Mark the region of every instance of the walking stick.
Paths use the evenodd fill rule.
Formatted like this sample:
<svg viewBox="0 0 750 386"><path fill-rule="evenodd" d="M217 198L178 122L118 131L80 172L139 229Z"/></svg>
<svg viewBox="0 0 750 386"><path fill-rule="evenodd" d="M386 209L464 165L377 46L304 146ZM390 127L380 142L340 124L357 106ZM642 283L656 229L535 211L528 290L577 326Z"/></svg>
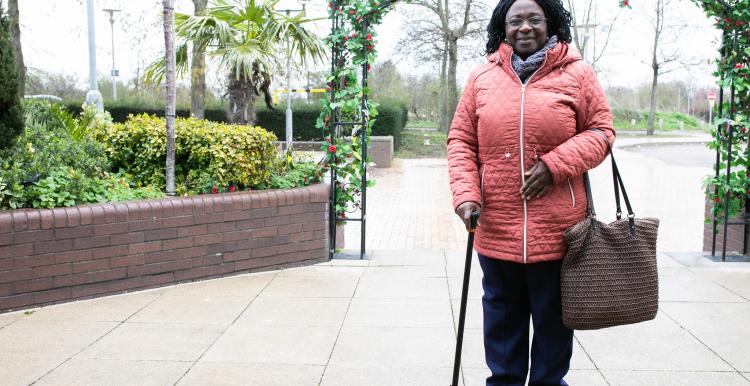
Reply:
<svg viewBox="0 0 750 386"><path fill-rule="evenodd" d="M475 211L471 213L470 228L468 239L465 265L463 281L462 295L460 307L457 336L453 376L451 386L458 386L458 382L460 367L465 318L471 265L473 251L474 237L474 232L477 226L477 222L479 217L479 213Z"/></svg>

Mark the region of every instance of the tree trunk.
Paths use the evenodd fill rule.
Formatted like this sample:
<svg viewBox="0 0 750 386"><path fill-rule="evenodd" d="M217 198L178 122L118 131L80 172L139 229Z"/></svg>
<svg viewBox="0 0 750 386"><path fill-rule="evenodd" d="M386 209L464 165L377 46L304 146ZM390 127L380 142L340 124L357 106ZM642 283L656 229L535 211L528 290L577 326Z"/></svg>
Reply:
<svg viewBox="0 0 750 386"><path fill-rule="evenodd" d="M656 22L654 32L654 40L652 50L652 65L651 63L653 77L652 82L649 116L647 130L647 135L654 135L654 124L656 108L656 102L658 79L660 68L660 64L657 57L657 52L660 41L660 38L663 26L664 14L664 0L657 0L656 7Z"/></svg>
<svg viewBox="0 0 750 386"><path fill-rule="evenodd" d="M440 90L438 108L438 130L442 132L448 132L450 128L450 123L448 122L446 104L447 106L447 42L445 42L441 63L440 80Z"/></svg>
<svg viewBox="0 0 750 386"><path fill-rule="evenodd" d="M244 78L245 76L237 77L236 72L232 71L229 76L227 90L228 101L227 118L230 123L239 124L254 125L256 121L256 117L254 105L255 93L254 95L252 81Z"/></svg>
<svg viewBox="0 0 750 386"><path fill-rule="evenodd" d="M205 75L206 67L205 53L203 49L198 50L194 44L193 46L191 72L191 116L204 120L205 114L206 77ZM193 0L195 10L194 14L201 16L206 14L207 0Z"/></svg>
<svg viewBox="0 0 750 386"><path fill-rule="evenodd" d="M166 172L166 189L167 195L173 196L175 193L175 106L176 99L175 88L175 62L176 64L174 41L174 16L173 12L174 0L163 0L163 7L165 47L166 79L166 108L165 112L167 137Z"/></svg>
<svg viewBox="0 0 750 386"><path fill-rule="evenodd" d="M10 21L10 33L14 48L17 72L18 74L19 85L18 90L19 97L22 98L25 94L25 87L26 69L23 57L20 32L18 0L8 0L8 13Z"/></svg>
<svg viewBox="0 0 750 386"><path fill-rule="evenodd" d="M449 38L448 60L447 83L447 91L446 114L450 125L452 121L458 102L458 96L456 76L458 55L457 54L457 39L453 37Z"/></svg>
<svg viewBox="0 0 750 386"><path fill-rule="evenodd" d="M655 67L653 71L653 77L651 91L650 109L649 114L647 130L647 135L654 135L654 124L656 108L656 98L658 82L658 67Z"/></svg>

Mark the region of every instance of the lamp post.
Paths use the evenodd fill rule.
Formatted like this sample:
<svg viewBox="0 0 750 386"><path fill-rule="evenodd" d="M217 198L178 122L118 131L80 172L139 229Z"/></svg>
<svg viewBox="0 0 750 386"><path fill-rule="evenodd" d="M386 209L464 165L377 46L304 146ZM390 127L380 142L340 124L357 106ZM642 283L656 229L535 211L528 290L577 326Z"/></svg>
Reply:
<svg viewBox="0 0 750 386"><path fill-rule="evenodd" d="M86 96L86 104L95 106L99 111L103 111L103 101L102 96L98 89L96 65L96 54L95 29L94 0L87 0L87 13L88 35L89 71L89 90Z"/></svg>
<svg viewBox="0 0 750 386"><path fill-rule="evenodd" d="M286 120L285 125L286 143L286 149L289 149L293 141L293 115L291 105L291 42L287 39L286 43L287 45L287 97ZM280 12L284 12L288 19L290 16L291 12L305 12L306 8L306 3L310 0L300 0L298 1L303 4L301 9L287 9L277 10Z"/></svg>
<svg viewBox="0 0 750 386"><path fill-rule="evenodd" d="M117 102L117 88L116 79L119 73L115 66L115 56L114 33L114 14L121 11L118 9L102 9L109 14L109 19L111 26L111 38L112 60L112 68L111 72L113 92L113 100Z"/></svg>

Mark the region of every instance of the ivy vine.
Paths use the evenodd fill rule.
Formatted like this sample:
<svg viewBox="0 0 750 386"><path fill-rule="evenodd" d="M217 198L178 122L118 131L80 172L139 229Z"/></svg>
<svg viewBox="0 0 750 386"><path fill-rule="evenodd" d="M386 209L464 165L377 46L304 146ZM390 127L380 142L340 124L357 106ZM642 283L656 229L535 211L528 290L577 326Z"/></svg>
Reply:
<svg viewBox="0 0 750 386"><path fill-rule="evenodd" d="M328 90L331 95L324 103L321 113L317 120L316 127L322 130L326 142L322 149L327 153L324 162L326 170L334 169L337 175L335 208L337 218L346 217L346 214L356 210L358 199L362 192L362 163L370 163L370 159L362 159L362 146L368 146L372 127L377 116L377 103L368 100L364 109L362 105L363 96L370 96L370 89L361 87L357 74L365 68L369 72L377 57L375 26L379 25L387 12L391 10L395 1L363 0L337 0L328 3L329 18L339 17L340 22L325 40L332 52L340 52L332 73L327 79ZM368 115L367 128L360 125L344 125L337 128L338 132L332 138L330 134L331 126L336 122L361 122L363 112ZM361 130L366 130L365 143L362 142ZM367 185L371 186L375 181L367 179Z"/></svg>

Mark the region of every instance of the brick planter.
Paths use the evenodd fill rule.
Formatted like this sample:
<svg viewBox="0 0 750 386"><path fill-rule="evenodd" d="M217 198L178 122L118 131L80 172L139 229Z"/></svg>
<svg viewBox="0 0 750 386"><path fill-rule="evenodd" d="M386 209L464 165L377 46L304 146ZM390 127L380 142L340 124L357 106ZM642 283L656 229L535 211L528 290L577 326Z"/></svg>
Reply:
<svg viewBox="0 0 750 386"><path fill-rule="evenodd" d="M327 204L329 187L323 183L306 188L173 198L125 203L92 205L46 210L0 211L0 312L77 299L81 299L239 273L273 269L319 262L327 260Z"/></svg>

